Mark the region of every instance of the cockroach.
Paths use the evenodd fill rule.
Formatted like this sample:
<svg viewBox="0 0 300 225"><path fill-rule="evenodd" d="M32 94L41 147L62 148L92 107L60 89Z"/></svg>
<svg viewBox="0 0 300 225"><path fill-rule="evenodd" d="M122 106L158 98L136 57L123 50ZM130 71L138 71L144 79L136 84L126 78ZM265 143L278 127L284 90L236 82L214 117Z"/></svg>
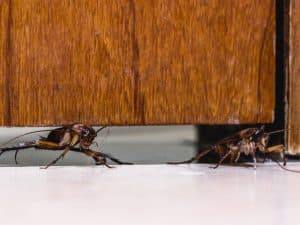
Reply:
<svg viewBox="0 0 300 225"><path fill-rule="evenodd" d="M5 143L0 146L0 155L6 152L15 150L15 161L17 164L17 155L19 150L23 149L32 148L57 151L58 150L63 151L58 157L46 165L43 169L46 169L54 164L61 159L70 151L82 153L93 158L97 166L98 165L104 165L109 168L113 168L107 164L107 158L119 164L131 164L133 163L123 162L115 158L108 154L92 150L90 148L91 145L94 144L98 145L94 140L99 132L107 127L104 126L96 130L90 126L83 124L77 123L69 125L63 126L55 129L49 130L42 130L30 132L11 139ZM46 131L50 131L47 137L40 137L39 139L31 141L19 143L18 145L12 147L6 148L1 147L21 137L29 134L41 132L45 132Z"/></svg>
<svg viewBox="0 0 300 225"><path fill-rule="evenodd" d="M285 168L286 162L285 149L283 145L279 145L268 147L270 135L286 131L288 129L284 129L271 132L265 132L265 126L262 126L258 128L250 128L244 129L234 134L219 141L215 144L211 145L188 160L176 162L168 162L168 164L178 164L191 163L200 159L209 153L209 152L214 151L220 156L220 160L216 165L210 168L215 169L219 167L225 159L230 158L230 162L234 162L237 163L239 159L241 154L248 155L252 157L254 164L255 170L257 161L256 156L256 152L259 151L264 155L264 161L267 157L269 158L277 163L281 168L294 172L300 172L300 171L296 171ZM276 160L269 155L274 153L281 153L284 167Z"/></svg>

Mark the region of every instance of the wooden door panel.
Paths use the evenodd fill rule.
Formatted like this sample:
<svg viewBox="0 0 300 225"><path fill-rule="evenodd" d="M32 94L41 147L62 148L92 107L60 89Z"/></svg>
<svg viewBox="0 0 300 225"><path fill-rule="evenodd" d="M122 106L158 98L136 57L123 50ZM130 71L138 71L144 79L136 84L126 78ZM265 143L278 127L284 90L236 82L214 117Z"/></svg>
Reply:
<svg viewBox="0 0 300 225"><path fill-rule="evenodd" d="M70 123L78 121L93 124L193 124L197 123L218 124L272 122L274 107L275 35L275 0L210 0L206 1L192 0L117 0L83 0L71 1L65 0L39 1L5 0L0 2L0 53L0 83L1 87L0 118L1 125L46 125Z"/></svg>

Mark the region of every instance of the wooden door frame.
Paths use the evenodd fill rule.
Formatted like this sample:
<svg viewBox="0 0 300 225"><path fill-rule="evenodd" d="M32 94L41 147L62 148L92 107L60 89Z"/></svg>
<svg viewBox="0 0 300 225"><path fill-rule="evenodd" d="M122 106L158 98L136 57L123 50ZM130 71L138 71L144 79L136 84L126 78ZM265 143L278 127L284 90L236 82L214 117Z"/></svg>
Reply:
<svg viewBox="0 0 300 225"><path fill-rule="evenodd" d="M287 42L286 47L288 54L285 58L286 64L285 70L286 78L286 90L285 94L286 98L285 117L286 125L285 123L286 128L291 129L298 129L300 126L300 101L297 99L300 94L300 29L300 1L296 0L285 0L286 4L289 6L286 12L286 28L285 33ZM300 132L296 130L292 131L286 132L285 138L288 148L288 153L294 155L300 155Z"/></svg>

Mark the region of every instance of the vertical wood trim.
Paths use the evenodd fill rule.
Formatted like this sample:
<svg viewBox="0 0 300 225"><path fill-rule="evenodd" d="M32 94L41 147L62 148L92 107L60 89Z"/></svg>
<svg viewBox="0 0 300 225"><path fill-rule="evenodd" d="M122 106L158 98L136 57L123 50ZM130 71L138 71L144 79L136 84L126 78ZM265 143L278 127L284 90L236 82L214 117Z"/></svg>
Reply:
<svg viewBox="0 0 300 225"><path fill-rule="evenodd" d="M289 33L289 62L287 70L288 79L287 86L287 123L286 127L290 129L293 128L300 128L300 1L296 0L290 0L290 9L289 16L290 14ZM288 146L288 150L290 154L300 154L300 131L290 131L286 134Z"/></svg>
<svg viewBox="0 0 300 225"><path fill-rule="evenodd" d="M8 95L6 93L10 90L7 90L8 84L7 86L8 81L10 78L10 76L8 76L10 68L11 68L10 60L11 58L9 57L11 50L10 52L9 38L11 26L9 25L10 23L10 0L2 0L4 1L0 1L0 60L0 77L2 77L5 79L0 79L0 102L1 100L0 108L0 115L4 115L0 117L0 123L3 124L10 124L8 111L9 109L9 102L10 100Z"/></svg>

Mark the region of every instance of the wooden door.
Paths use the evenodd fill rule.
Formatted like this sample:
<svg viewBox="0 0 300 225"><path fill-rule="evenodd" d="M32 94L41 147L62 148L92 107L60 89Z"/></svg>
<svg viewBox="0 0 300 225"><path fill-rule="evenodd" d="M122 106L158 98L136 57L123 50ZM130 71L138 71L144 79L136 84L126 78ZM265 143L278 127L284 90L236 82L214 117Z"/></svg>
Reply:
<svg viewBox="0 0 300 225"><path fill-rule="evenodd" d="M232 124L272 122L274 113L275 33L275 0L123 0L54 0L50 1L30 0L0 0L0 125L11 126L22 126L55 125L76 122L113 125L144 124Z"/></svg>

